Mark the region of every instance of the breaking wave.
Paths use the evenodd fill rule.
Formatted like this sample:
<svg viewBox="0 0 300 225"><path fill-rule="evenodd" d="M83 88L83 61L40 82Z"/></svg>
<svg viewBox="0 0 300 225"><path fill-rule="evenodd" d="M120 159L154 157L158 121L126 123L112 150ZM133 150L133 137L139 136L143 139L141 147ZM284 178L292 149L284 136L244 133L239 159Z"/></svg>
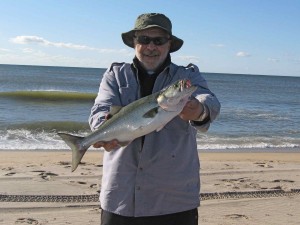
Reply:
<svg viewBox="0 0 300 225"><path fill-rule="evenodd" d="M94 101L96 94L92 93L74 92L70 92L55 90L19 90L21 91L4 92L0 92L0 98L9 98L22 101L30 100L33 101L74 101L78 102L82 101L86 102L87 101Z"/></svg>

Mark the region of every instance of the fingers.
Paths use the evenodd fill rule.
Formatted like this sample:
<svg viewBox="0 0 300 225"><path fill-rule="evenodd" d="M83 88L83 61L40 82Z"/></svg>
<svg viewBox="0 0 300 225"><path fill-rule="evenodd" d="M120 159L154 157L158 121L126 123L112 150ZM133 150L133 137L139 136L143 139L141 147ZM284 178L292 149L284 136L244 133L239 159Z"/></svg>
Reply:
<svg viewBox="0 0 300 225"><path fill-rule="evenodd" d="M181 118L182 119L186 121L191 120L196 120L199 116L200 115L202 110L202 106L200 102L196 99L193 99L188 101L182 111L179 115Z"/></svg>
<svg viewBox="0 0 300 225"><path fill-rule="evenodd" d="M199 101L196 99L192 99L190 100L186 103L185 108L189 108L192 109L192 110L197 108L199 104Z"/></svg>
<svg viewBox="0 0 300 225"><path fill-rule="evenodd" d="M93 145L94 148L99 148L103 147L104 143L105 142L98 142L94 144Z"/></svg>
<svg viewBox="0 0 300 225"><path fill-rule="evenodd" d="M114 139L114 140L106 142L98 142L93 145L93 147L97 148L101 148L102 146L107 152L108 150L108 152L118 148L120 147L118 140Z"/></svg>
<svg viewBox="0 0 300 225"><path fill-rule="evenodd" d="M109 151L119 148L119 143L118 141L114 139L115 140L110 141L105 143L103 147L104 147L106 151Z"/></svg>

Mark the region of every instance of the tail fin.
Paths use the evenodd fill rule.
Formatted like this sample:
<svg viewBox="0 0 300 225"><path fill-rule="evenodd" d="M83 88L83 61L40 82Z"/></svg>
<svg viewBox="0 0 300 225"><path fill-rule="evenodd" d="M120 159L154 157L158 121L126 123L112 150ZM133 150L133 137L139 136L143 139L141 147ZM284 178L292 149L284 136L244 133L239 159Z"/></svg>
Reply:
<svg viewBox="0 0 300 225"><path fill-rule="evenodd" d="M86 148L81 144L84 137L77 136L61 132L58 133L58 134L72 150L72 172L75 171L82 158L87 150L88 147Z"/></svg>

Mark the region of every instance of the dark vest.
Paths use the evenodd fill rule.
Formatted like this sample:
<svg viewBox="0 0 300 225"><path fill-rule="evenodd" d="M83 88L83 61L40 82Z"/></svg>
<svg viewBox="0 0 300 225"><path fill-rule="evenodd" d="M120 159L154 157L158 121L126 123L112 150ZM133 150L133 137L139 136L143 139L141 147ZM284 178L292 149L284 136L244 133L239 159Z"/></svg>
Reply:
<svg viewBox="0 0 300 225"><path fill-rule="evenodd" d="M148 73L136 57L133 60L133 62L132 67L139 81L141 87L140 92L141 90L141 97L144 97L149 95L153 93L152 92L154 85L155 81L157 77L166 67L170 65L171 61L171 59L170 55L168 55L165 61L154 73L150 74L148 74Z"/></svg>

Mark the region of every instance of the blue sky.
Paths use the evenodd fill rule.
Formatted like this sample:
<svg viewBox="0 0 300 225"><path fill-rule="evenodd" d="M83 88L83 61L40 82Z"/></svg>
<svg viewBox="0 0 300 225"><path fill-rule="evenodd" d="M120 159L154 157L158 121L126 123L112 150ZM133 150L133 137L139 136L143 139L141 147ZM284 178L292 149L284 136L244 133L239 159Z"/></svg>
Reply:
<svg viewBox="0 0 300 225"><path fill-rule="evenodd" d="M254 74L269 75L300 76L300 0L195 0L187 1L177 0L169 1L153 0L149 1L125 0L22 0L0 0L0 64L13 64L87 67L107 68L112 62L131 62L135 51L123 44L120 34L132 30L136 18L139 14L147 12L158 12L166 14L171 20L173 24L173 34L184 40L184 45L178 52L172 53L172 61L183 66L191 62L197 64L202 72Z"/></svg>

